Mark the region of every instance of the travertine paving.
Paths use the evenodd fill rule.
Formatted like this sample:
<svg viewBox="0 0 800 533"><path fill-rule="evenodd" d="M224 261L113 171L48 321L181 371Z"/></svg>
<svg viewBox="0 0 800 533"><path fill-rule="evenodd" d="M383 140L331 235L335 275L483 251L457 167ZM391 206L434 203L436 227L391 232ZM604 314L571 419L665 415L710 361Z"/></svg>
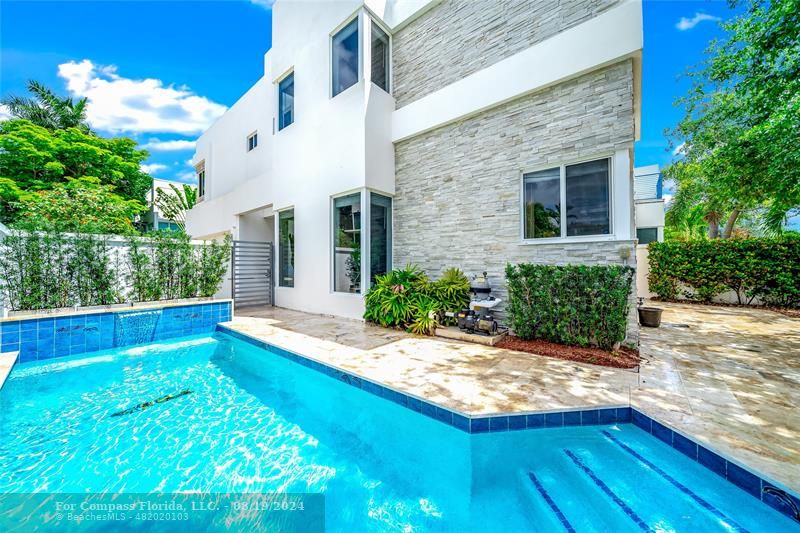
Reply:
<svg viewBox="0 0 800 533"><path fill-rule="evenodd" d="M364 324L359 321L313 315L277 308L237 309L230 326L238 331L461 412L472 415L557 411L590 407L631 405L728 457L795 491L800 490L800 419L796 406L800 403L800 320L761 310L690 305L657 304L665 308L662 328L642 330L642 353L644 361L639 372L588 365L480 345L417 336Z"/></svg>

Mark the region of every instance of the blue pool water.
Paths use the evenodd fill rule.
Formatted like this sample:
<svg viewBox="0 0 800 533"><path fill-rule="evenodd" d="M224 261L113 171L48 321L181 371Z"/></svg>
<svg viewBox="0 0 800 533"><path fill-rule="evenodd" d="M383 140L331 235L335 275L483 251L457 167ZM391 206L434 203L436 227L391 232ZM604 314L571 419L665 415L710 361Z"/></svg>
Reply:
<svg viewBox="0 0 800 533"><path fill-rule="evenodd" d="M791 531L797 524L632 425L562 428L470 435L226 335L218 333L150 345L16 365L0 396L0 492L324 492L327 531L642 531ZM191 393L119 416L112 415L151 400L190 389Z"/></svg>

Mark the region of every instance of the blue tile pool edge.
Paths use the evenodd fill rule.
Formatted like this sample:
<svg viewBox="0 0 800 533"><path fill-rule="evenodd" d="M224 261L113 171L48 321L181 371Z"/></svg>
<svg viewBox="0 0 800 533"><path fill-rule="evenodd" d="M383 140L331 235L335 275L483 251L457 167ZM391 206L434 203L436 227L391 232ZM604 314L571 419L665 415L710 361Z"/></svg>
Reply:
<svg viewBox="0 0 800 533"><path fill-rule="evenodd" d="M276 346L218 323L216 330L225 334L343 382L347 384L470 434L503 432L528 429L601 425L620 423L631 423L665 443L786 516L800 522L800 516L796 516L793 507L774 494L769 489L781 491L800 509L800 497L783 487L726 458L631 406L608 407L583 410L508 414L475 417L438 406L421 398L398 391L334 366Z"/></svg>
<svg viewBox="0 0 800 533"><path fill-rule="evenodd" d="M41 361L65 356L96 352L107 349L129 346L131 342L120 342L116 335L116 317L150 311L160 311L159 319L154 326L150 343L200 333L214 333L217 323L231 321L233 305L231 299L181 303L165 303L160 306L134 307L90 312L80 311L75 313L3 319L0 323L0 353L17 352L17 362Z"/></svg>

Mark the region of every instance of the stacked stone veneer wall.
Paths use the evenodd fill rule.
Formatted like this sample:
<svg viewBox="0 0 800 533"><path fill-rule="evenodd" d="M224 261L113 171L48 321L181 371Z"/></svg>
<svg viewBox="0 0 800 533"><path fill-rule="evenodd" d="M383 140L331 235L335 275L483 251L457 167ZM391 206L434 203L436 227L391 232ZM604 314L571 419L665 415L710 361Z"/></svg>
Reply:
<svg viewBox="0 0 800 533"><path fill-rule="evenodd" d="M556 34L586 21L622 3L625 0L443 0L443 2L393 35L393 96L400 107L473 73L521 51Z"/></svg>
<svg viewBox="0 0 800 533"><path fill-rule="evenodd" d="M394 199L394 266L415 263L435 278L443 268L457 266L471 275L486 270L489 274L494 294L506 300L504 269L507 263L529 262L551 264L635 264L634 241L602 241L574 243L528 244L521 241L521 176L523 172L583 159L611 155L618 150L629 150L632 156L634 129L632 62L625 61L521 98L482 113L396 144L396 195ZM638 340L635 309L632 305L628 340ZM627 261L621 255L620 248L627 248ZM630 300L635 303L635 286Z"/></svg>

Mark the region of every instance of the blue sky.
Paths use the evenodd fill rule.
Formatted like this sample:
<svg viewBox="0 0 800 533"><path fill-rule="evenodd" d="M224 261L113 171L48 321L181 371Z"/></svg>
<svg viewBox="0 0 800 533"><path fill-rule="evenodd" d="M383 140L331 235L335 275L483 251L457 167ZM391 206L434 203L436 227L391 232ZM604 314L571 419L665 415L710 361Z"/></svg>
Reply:
<svg viewBox="0 0 800 533"><path fill-rule="evenodd" d="M107 2L15 2L3 0L0 6L0 94L24 94L26 79L36 79L63 93L90 97L90 123L102 135L124 135L132 137L151 152L147 170L156 177L193 182L194 176L188 161L193 153L193 140L263 74L263 54L271 46L271 17L269 0ZM673 156L662 131L674 125L681 115L672 102L687 89L688 81L679 79L686 67L701 62L704 49L712 38L721 34L716 21L732 16L724 1L644 1L645 42L643 68L642 135L635 152L636 165L666 164Z"/></svg>

